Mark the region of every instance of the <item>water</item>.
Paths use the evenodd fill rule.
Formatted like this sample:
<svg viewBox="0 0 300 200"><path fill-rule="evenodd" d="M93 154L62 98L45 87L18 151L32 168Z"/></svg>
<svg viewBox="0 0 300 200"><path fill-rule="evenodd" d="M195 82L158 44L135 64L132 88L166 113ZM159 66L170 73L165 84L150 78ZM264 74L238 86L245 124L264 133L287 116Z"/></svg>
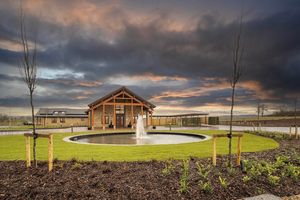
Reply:
<svg viewBox="0 0 300 200"><path fill-rule="evenodd" d="M147 137L145 129L144 130L143 117L140 115L138 115L138 118L136 128L136 139L142 139Z"/></svg>
<svg viewBox="0 0 300 200"><path fill-rule="evenodd" d="M145 145L168 144L176 144L185 143L200 142L206 140L210 138L209 136L198 135L179 133L167 133L152 132L148 133L146 138L140 139L135 138L133 133L123 133L101 134L96 134L76 136L64 138L64 141L71 142L87 144L100 144L123 145Z"/></svg>

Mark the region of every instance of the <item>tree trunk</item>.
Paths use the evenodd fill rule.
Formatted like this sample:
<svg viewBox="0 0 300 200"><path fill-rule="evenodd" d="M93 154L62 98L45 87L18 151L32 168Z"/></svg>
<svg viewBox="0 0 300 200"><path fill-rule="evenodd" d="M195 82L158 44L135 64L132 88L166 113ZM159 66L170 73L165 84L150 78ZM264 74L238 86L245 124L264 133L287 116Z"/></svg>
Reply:
<svg viewBox="0 0 300 200"><path fill-rule="evenodd" d="M36 167L37 167L36 152L36 141L37 137L35 123L34 111L33 98L33 91L30 91L30 101L32 114L32 118L33 134L33 163L34 161L33 165Z"/></svg>
<svg viewBox="0 0 300 200"><path fill-rule="evenodd" d="M228 166L231 167L232 163L232 154L231 156L232 150L232 131L233 115L233 111L235 99L235 83L232 87L231 107L230 120L230 127L228 136L229 140L229 151L228 155L229 157Z"/></svg>

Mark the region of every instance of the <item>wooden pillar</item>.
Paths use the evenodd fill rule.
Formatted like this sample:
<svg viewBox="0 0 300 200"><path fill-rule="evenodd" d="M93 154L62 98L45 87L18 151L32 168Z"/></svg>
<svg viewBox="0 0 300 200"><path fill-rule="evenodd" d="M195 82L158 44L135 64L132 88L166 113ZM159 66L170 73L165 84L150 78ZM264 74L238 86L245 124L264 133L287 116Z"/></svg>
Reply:
<svg viewBox="0 0 300 200"><path fill-rule="evenodd" d="M146 110L146 125L147 129L149 125L148 115L148 111L150 110Z"/></svg>
<svg viewBox="0 0 300 200"><path fill-rule="evenodd" d="M141 114L143 117L143 106L141 106Z"/></svg>
<svg viewBox="0 0 300 200"><path fill-rule="evenodd" d="M91 128L90 115L90 109L88 112L88 128Z"/></svg>
<svg viewBox="0 0 300 200"><path fill-rule="evenodd" d="M116 128L116 109L115 96L114 98L114 106L113 119L113 126L115 130Z"/></svg>
<svg viewBox="0 0 300 200"><path fill-rule="evenodd" d="M92 106L91 114L92 112L92 117L91 115L92 120L91 124L92 128L93 131L94 129L94 108Z"/></svg>
<svg viewBox="0 0 300 200"><path fill-rule="evenodd" d="M150 116L150 126L153 126L153 116L151 115L153 115L151 111Z"/></svg>
<svg viewBox="0 0 300 200"><path fill-rule="evenodd" d="M295 139L299 138L298 137L298 128L296 124L295 126Z"/></svg>
<svg viewBox="0 0 300 200"><path fill-rule="evenodd" d="M102 128L104 131L106 126L105 117L105 105L103 102L102 113Z"/></svg>
<svg viewBox="0 0 300 200"><path fill-rule="evenodd" d="M213 137L213 150L212 154L214 154L212 156L213 166L216 166L216 137Z"/></svg>
<svg viewBox="0 0 300 200"><path fill-rule="evenodd" d="M26 167L30 167L31 165L31 161L30 146L30 137L28 136L25 137L26 151Z"/></svg>
<svg viewBox="0 0 300 200"><path fill-rule="evenodd" d="M49 135L48 144L48 170L49 172L52 171L53 167L53 135L51 134Z"/></svg>
<svg viewBox="0 0 300 200"><path fill-rule="evenodd" d="M131 128L134 129L134 125L133 127L134 123L134 119L133 106L133 100L131 97Z"/></svg>
<svg viewBox="0 0 300 200"><path fill-rule="evenodd" d="M240 166L241 156L241 138L239 135L238 139L237 148L237 158L236 162L237 166Z"/></svg>

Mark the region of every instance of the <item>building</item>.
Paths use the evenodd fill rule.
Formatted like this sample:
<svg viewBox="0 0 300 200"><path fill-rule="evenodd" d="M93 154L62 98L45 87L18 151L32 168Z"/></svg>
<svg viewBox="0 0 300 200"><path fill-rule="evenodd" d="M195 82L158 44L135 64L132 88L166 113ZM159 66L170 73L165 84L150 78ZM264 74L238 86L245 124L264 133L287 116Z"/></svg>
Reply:
<svg viewBox="0 0 300 200"><path fill-rule="evenodd" d="M37 125L46 126L56 126L54 127L61 126L87 126L88 122L88 116L86 113L86 109L79 109L59 108L41 108L37 113L35 116Z"/></svg>
<svg viewBox="0 0 300 200"><path fill-rule="evenodd" d="M88 121L88 127L91 129L100 128L104 130L107 128L115 128L113 129L122 128L134 128L137 120L138 115L142 115L145 121L144 125L148 126L151 125L151 121L153 110L155 106L141 97L131 91L127 87L122 87L107 95L89 104L89 108L87 112L89 120Z"/></svg>
<svg viewBox="0 0 300 200"><path fill-rule="evenodd" d="M152 121L152 125L155 126L164 126L168 125L179 126L183 126L187 127L198 126L207 125L209 121L208 114L206 113L188 113L190 114L186 114L166 115L153 115Z"/></svg>

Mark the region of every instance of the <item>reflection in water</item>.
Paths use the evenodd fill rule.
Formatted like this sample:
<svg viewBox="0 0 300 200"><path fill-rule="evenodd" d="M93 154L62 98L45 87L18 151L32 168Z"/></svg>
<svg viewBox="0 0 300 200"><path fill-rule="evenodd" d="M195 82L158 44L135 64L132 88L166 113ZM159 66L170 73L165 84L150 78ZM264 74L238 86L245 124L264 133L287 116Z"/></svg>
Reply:
<svg viewBox="0 0 300 200"><path fill-rule="evenodd" d="M105 144L127 144L136 145L157 144L176 144L183 143L198 142L203 140L206 138L203 136L184 135L170 134L148 134L146 138L137 138L136 139L135 134L114 134L110 135L91 135L87 137L83 138L77 138L76 142L88 143Z"/></svg>

